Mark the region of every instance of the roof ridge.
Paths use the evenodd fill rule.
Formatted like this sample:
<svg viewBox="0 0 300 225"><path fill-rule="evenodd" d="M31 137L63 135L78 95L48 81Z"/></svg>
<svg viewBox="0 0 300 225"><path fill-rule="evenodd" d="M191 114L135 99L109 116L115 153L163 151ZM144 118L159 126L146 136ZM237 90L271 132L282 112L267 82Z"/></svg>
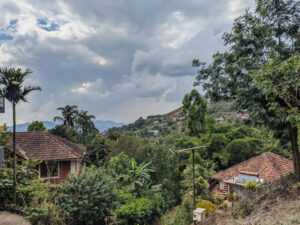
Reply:
<svg viewBox="0 0 300 225"><path fill-rule="evenodd" d="M271 162L269 157L266 157L266 154L264 157L266 158L267 162L271 167L274 172L275 170L275 173L278 174L276 175L280 177L280 175L277 170L273 163ZM276 154L269 154L273 156L272 157ZM275 158L274 161L276 160Z"/></svg>
<svg viewBox="0 0 300 225"><path fill-rule="evenodd" d="M78 157L81 157L79 154L73 151L72 150L69 146L62 142L57 140L57 138L58 136L51 134L47 132L44 133L47 135L53 140L57 143L62 146L63 145L64 147L68 147L66 149L74 155Z"/></svg>
<svg viewBox="0 0 300 225"><path fill-rule="evenodd" d="M283 157L271 152L264 152L260 154L237 164L226 169L218 172L213 176L217 176L222 174L226 174L226 172L230 172L233 169L239 168L240 166L247 165L248 162L259 159L260 158L266 159L266 163L271 166L273 171L275 172L277 176L281 176L280 175L277 170L276 171L274 167L271 163L269 159L268 155L271 156L279 156L281 158L287 159Z"/></svg>
<svg viewBox="0 0 300 225"><path fill-rule="evenodd" d="M247 162L254 160L254 159L262 157L262 155L265 153L261 153L263 154L260 154L249 159L239 163L233 166L226 169L215 174L221 173L220 172L224 172L230 169L235 168L241 165L246 163Z"/></svg>

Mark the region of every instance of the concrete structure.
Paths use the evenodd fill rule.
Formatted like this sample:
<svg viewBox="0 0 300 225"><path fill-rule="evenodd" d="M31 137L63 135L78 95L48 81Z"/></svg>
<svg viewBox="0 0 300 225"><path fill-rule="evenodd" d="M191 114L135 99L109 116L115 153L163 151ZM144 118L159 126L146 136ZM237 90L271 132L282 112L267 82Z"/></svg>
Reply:
<svg viewBox="0 0 300 225"><path fill-rule="evenodd" d="M196 208L193 213L193 221L197 223L195 224L203 222L205 220L206 216L206 209L202 208Z"/></svg>
<svg viewBox="0 0 300 225"><path fill-rule="evenodd" d="M37 169L39 177L54 184L58 184L67 177L69 173L75 174L79 172L80 166L80 162L86 151L86 148L80 145L59 137L51 134L47 132L40 131L36 132L16 132L16 153L18 157L18 161L23 160L34 158L42 161L42 162ZM13 151L12 138L6 147L7 150Z"/></svg>

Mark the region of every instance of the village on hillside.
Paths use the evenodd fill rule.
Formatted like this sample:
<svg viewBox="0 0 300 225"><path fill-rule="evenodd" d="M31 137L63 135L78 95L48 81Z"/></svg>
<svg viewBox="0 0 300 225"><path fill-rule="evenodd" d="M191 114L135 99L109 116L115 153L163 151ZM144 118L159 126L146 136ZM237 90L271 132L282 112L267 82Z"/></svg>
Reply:
<svg viewBox="0 0 300 225"><path fill-rule="evenodd" d="M300 32L300 3L296 0L161 1L147 2L128 1L52 1L2 0L0 4L3 14L0 24L0 225L246 225L289 225L300 224Z"/></svg>

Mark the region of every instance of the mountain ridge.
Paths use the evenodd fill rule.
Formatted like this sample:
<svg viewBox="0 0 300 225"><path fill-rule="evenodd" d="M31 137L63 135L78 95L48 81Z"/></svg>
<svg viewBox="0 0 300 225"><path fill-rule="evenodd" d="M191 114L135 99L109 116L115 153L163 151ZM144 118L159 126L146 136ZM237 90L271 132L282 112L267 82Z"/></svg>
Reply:
<svg viewBox="0 0 300 225"><path fill-rule="evenodd" d="M113 127L120 127L125 125L125 123L120 122L116 122L109 120L94 120L95 127L100 131L98 132L103 132ZM43 121L42 121L47 130L50 129L52 129L57 125L63 124L61 122ZM30 123L28 122L25 123L16 125L16 131L19 132L26 132L28 127ZM7 127L8 132L9 131L12 131L12 126Z"/></svg>

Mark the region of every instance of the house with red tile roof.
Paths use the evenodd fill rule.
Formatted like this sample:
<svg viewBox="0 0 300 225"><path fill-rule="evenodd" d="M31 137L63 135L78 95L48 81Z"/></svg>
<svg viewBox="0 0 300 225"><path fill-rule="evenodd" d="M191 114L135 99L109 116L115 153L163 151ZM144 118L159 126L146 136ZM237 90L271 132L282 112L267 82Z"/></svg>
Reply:
<svg viewBox="0 0 300 225"><path fill-rule="evenodd" d="M216 173L212 178L218 181L218 189L223 193L232 193L234 192L243 197L243 185L249 182L255 181L259 184L271 183L278 179L282 176L293 172L293 162L285 158L270 152L267 152L240 163L223 171Z"/></svg>
<svg viewBox="0 0 300 225"><path fill-rule="evenodd" d="M79 170L80 162L86 152L86 148L80 145L67 140L44 131L36 131L32 132L16 132L16 153L18 157L24 160L34 158L42 161L42 162L37 169L38 171L39 177L48 181L55 184L59 183L66 178L69 173L76 174ZM7 149L12 151L13 149L12 137L5 149Z"/></svg>

